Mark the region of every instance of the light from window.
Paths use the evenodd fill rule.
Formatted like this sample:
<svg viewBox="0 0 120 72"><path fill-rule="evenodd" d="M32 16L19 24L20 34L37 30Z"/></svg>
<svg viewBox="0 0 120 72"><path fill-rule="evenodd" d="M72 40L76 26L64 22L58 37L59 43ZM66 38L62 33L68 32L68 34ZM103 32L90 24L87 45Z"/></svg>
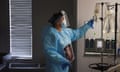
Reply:
<svg viewBox="0 0 120 72"><path fill-rule="evenodd" d="M32 58L32 0L9 0L9 11L10 27L10 52L12 56L21 57L25 58L25 57L27 58L28 57Z"/></svg>

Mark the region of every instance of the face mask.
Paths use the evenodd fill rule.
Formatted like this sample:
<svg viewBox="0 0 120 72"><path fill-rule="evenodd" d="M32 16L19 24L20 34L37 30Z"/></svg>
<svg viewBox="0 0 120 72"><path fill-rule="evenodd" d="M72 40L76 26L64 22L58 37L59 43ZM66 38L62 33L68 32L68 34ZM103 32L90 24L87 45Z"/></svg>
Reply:
<svg viewBox="0 0 120 72"><path fill-rule="evenodd" d="M61 23L62 27L62 28L66 28L68 26L63 22Z"/></svg>

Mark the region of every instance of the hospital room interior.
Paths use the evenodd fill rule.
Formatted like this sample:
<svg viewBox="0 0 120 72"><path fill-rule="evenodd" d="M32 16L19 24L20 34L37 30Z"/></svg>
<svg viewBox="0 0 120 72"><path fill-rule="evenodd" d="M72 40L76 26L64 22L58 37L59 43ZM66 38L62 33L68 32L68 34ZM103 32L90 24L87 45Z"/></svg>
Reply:
<svg viewBox="0 0 120 72"><path fill-rule="evenodd" d="M20 72L24 71L25 72L120 72L120 18L120 0L0 0L0 72ZM68 24L65 29L72 30L81 28L79 34L83 34L81 38L74 41L70 42L72 47L70 47L71 52L73 56L74 54L74 59L72 62L66 63L60 59L64 58L65 60L70 61L65 57L59 54L64 52L62 52L58 51L59 49L57 50L59 53L53 53L54 55L49 56L49 54L45 53L44 48L45 47L52 47L52 46L54 42L54 38L51 42L49 41L49 37L50 36L45 36L45 33L51 33L50 30L46 31L47 32L42 31L50 24L49 18L50 19L53 14L54 17L54 13L59 12L64 15L64 23ZM65 66L69 68L68 70L60 70L62 69L66 69ZM52 49L45 52L53 52ZM62 62L61 65L56 62L60 62L58 61ZM51 44L50 45L50 46L47 45L47 42ZM84 30L87 28L90 28L86 31ZM56 60L52 57L56 56ZM63 48L60 46L58 46L58 48ZM69 39L68 37L64 40ZM86 33L82 33L82 31L85 32ZM57 56L59 60L57 61ZM87 27L85 28L84 27L85 25ZM44 41L43 39L48 40ZM58 20L57 18L55 22ZM71 35L72 37L72 34L68 34ZM53 38L53 36L50 37Z"/></svg>

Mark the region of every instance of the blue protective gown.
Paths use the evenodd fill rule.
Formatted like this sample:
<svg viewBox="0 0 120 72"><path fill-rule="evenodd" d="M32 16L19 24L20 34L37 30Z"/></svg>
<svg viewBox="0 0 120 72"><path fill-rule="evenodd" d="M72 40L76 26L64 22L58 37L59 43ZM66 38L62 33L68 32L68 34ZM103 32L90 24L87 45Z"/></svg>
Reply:
<svg viewBox="0 0 120 72"><path fill-rule="evenodd" d="M69 72L69 66L64 69L62 69L62 64L67 63L69 63L69 61L70 60L66 59L64 52L65 45L66 46L69 44L71 44L71 42L76 40L82 37L87 31L90 27L88 24L86 24L81 27L77 29L64 28L63 27L61 32L59 32L54 28L55 27L50 26L47 28L46 33L44 37L43 43L44 47L44 51L46 56L47 62L46 60L47 64L46 68L47 72Z"/></svg>

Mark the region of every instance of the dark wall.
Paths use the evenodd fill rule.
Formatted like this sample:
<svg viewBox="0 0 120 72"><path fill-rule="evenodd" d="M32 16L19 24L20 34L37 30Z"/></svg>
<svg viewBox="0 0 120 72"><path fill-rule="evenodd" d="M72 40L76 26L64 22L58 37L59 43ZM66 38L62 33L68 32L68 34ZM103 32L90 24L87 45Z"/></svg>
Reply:
<svg viewBox="0 0 120 72"><path fill-rule="evenodd" d="M7 53L9 52L9 48L11 47L9 47L10 45L9 41L10 43L9 38L9 2L8 1L10 0L0 0L0 54L2 51L2 53L6 52L4 53L8 52Z"/></svg>

